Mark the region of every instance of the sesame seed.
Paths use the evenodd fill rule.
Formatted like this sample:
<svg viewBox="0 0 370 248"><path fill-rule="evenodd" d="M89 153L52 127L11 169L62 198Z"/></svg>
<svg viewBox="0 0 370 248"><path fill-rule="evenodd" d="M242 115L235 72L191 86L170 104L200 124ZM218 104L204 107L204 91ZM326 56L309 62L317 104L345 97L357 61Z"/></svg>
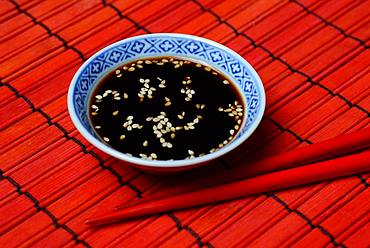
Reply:
<svg viewBox="0 0 370 248"><path fill-rule="evenodd" d="M118 74L117 76L119 79L122 75L123 74Z"/></svg>
<svg viewBox="0 0 370 248"><path fill-rule="evenodd" d="M144 61L141 60L137 61L137 64L142 64L143 62Z"/></svg>
<svg viewBox="0 0 370 248"><path fill-rule="evenodd" d="M127 128L128 131L131 131L132 129L131 125L130 127L129 125Z"/></svg>
<svg viewBox="0 0 370 248"><path fill-rule="evenodd" d="M226 140L224 140L223 143L225 145L229 142Z"/></svg>
<svg viewBox="0 0 370 248"><path fill-rule="evenodd" d="M218 75L218 73L213 71L212 74L214 75Z"/></svg>
<svg viewBox="0 0 370 248"><path fill-rule="evenodd" d="M165 139L161 137L160 139L160 143L165 143Z"/></svg>
<svg viewBox="0 0 370 248"><path fill-rule="evenodd" d="M139 126L139 124L134 124L133 123L132 128L138 128Z"/></svg>
<svg viewBox="0 0 370 248"><path fill-rule="evenodd" d="M227 85L228 83L229 85L229 81L225 80L223 80L223 84Z"/></svg>
<svg viewBox="0 0 370 248"><path fill-rule="evenodd" d="M185 93L185 89L181 89L180 91L181 93Z"/></svg>
<svg viewBox="0 0 370 248"><path fill-rule="evenodd" d="M158 62L157 65L164 65L164 63L160 62Z"/></svg>
<svg viewBox="0 0 370 248"><path fill-rule="evenodd" d="M166 107L171 105L171 102L166 102L165 105Z"/></svg>
<svg viewBox="0 0 370 248"><path fill-rule="evenodd" d="M166 147L167 145L167 143L162 143L162 147Z"/></svg>
<svg viewBox="0 0 370 248"><path fill-rule="evenodd" d="M153 117L148 117L147 116L146 121L152 121L153 119Z"/></svg>
<svg viewBox="0 0 370 248"><path fill-rule="evenodd" d="M199 123L199 119L198 118L194 119L193 123L194 122L195 123Z"/></svg>
<svg viewBox="0 0 370 248"><path fill-rule="evenodd" d="M148 146L148 141L146 139L143 143L144 148L145 147Z"/></svg>
<svg viewBox="0 0 370 248"><path fill-rule="evenodd" d="M151 64L153 63L149 60L145 60L145 64Z"/></svg>
<svg viewBox="0 0 370 248"><path fill-rule="evenodd" d="M96 129L100 129L102 127L100 126L95 126Z"/></svg>
<svg viewBox="0 0 370 248"><path fill-rule="evenodd" d="M124 128L128 128L126 127L130 124L127 122L126 121L123 125Z"/></svg>
<svg viewBox="0 0 370 248"><path fill-rule="evenodd" d="M174 129L179 130L183 129L183 127L179 126Z"/></svg>
<svg viewBox="0 0 370 248"><path fill-rule="evenodd" d="M234 115L235 114L229 113L228 116L233 117Z"/></svg>
<svg viewBox="0 0 370 248"><path fill-rule="evenodd" d="M121 100L121 97L114 97L115 100Z"/></svg>
<svg viewBox="0 0 370 248"><path fill-rule="evenodd" d="M167 97L165 97L165 101L169 101L171 100Z"/></svg>
<svg viewBox="0 0 370 248"><path fill-rule="evenodd" d="M110 93L112 93L112 90L106 90L105 92L109 94Z"/></svg>
<svg viewBox="0 0 370 248"><path fill-rule="evenodd" d="M112 113L114 116L118 115L119 111L115 111Z"/></svg>
<svg viewBox="0 0 370 248"><path fill-rule="evenodd" d="M162 129L163 127L162 123L158 123L157 127L158 129Z"/></svg>
<svg viewBox="0 0 370 248"><path fill-rule="evenodd" d="M205 67L203 68L207 71L211 71L212 69L209 67Z"/></svg>
<svg viewBox="0 0 370 248"><path fill-rule="evenodd" d="M123 94L124 99L127 99L128 98L128 94L126 93Z"/></svg>
<svg viewBox="0 0 370 248"><path fill-rule="evenodd" d="M232 129L228 132L232 135L234 135L235 131L236 130Z"/></svg>
<svg viewBox="0 0 370 248"><path fill-rule="evenodd" d="M197 62L196 67L202 67L202 65L198 63Z"/></svg>
<svg viewBox="0 0 370 248"><path fill-rule="evenodd" d="M109 138L105 137L103 137L103 140L107 142L111 141L110 140Z"/></svg>
<svg viewBox="0 0 370 248"><path fill-rule="evenodd" d="M102 99L102 96L100 95L96 95L95 98L98 99Z"/></svg>
<svg viewBox="0 0 370 248"><path fill-rule="evenodd" d="M173 146L171 143L167 142L167 146L168 148L172 148Z"/></svg>
<svg viewBox="0 0 370 248"><path fill-rule="evenodd" d="M139 64L138 63L137 68L143 68L143 66Z"/></svg>
<svg viewBox="0 0 370 248"><path fill-rule="evenodd" d="M120 136L120 140L126 139L124 138L127 137L123 134Z"/></svg>
<svg viewBox="0 0 370 248"><path fill-rule="evenodd" d="M222 148L224 146L221 142L218 146L220 148Z"/></svg>
<svg viewBox="0 0 370 248"><path fill-rule="evenodd" d="M95 112L90 113L93 115L97 115L99 113Z"/></svg>
<svg viewBox="0 0 370 248"><path fill-rule="evenodd" d="M240 126L241 123L241 120L237 120L237 122Z"/></svg>
<svg viewBox="0 0 370 248"><path fill-rule="evenodd" d="M204 109L206 105L204 104L203 104L199 107L202 109Z"/></svg>
<svg viewBox="0 0 370 248"><path fill-rule="evenodd" d="M92 105L93 110L94 109L98 109L99 108L95 105Z"/></svg>
<svg viewBox="0 0 370 248"><path fill-rule="evenodd" d="M135 117L132 116L129 116L125 119L127 120L131 120Z"/></svg>
<svg viewBox="0 0 370 248"><path fill-rule="evenodd" d="M177 115L178 119L182 119L185 118L181 115Z"/></svg>
<svg viewBox="0 0 370 248"><path fill-rule="evenodd" d="M185 101L191 101L191 100L188 96L187 98L186 96Z"/></svg>
<svg viewBox="0 0 370 248"><path fill-rule="evenodd" d="M103 95L103 97L109 96L107 95L109 94L105 92Z"/></svg>
<svg viewBox="0 0 370 248"><path fill-rule="evenodd" d="M151 99L154 97L152 95L148 95L148 98Z"/></svg>
<svg viewBox="0 0 370 248"><path fill-rule="evenodd" d="M170 62L166 59L162 59L162 62L167 63L165 62Z"/></svg>
<svg viewBox="0 0 370 248"><path fill-rule="evenodd" d="M186 130L189 130L189 127L188 126L184 126L185 131Z"/></svg>
<svg viewBox="0 0 370 248"><path fill-rule="evenodd" d="M219 106L218 111L222 112L224 110L222 109L224 108L220 107Z"/></svg>
<svg viewBox="0 0 370 248"><path fill-rule="evenodd" d="M204 118L200 115L197 115L198 120L199 119L203 119Z"/></svg>
<svg viewBox="0 0 370 248"><path fill-rule="evenodd" d="M130 71L134 71L136 69L133 67L131 67L127 70Z"/></svg>
<svg viewBox="0 0 370 248"><path fill-rule="evenodd" d="M238 130L240 126L239 125L235 125L234 128L236 130Z"/></svg>
<svg viewBox="0 0 370 248"><path fill-rule="evenodd" d="M166 86L162 84L161 84L157 87L161 88L165 88Z"/></svg>
<svg viewBox="0 0 370 248"><path fill-rule="evenodd" d="M155 159L157 159L157 155L155 153L151 153L150 156Z"/></svg>
<svg viewBox="0 0 370 248"><path fill-rule="evenodd" d="M194 155L194 152L193 151L189 149L188 152L189 155Z"/></svg>
<svg viewBox="0 0 370 248"><path fill-rule="evenodd" d="M198 108L199 109L201 105L200 104L196 104L196 108Z"/></svg>
<svg viewBox="0 0 370 248"><path fill-rule="evenodd" d="M129 68L126 66L124 66L123 69L126 70Z"/></svg>
<svg viewBox="0 0 370 248"><path fill-rule="evenodd" d="M173 67L176 68L178 68L182 65L178 64L177 64Z"/></svg>
<svg viewBox="0 0 370 248"><path fill-rule="evenodd" d="M188 127L190 128L188 129L192 129L192 130L196 128L192 125Z"/></svg>

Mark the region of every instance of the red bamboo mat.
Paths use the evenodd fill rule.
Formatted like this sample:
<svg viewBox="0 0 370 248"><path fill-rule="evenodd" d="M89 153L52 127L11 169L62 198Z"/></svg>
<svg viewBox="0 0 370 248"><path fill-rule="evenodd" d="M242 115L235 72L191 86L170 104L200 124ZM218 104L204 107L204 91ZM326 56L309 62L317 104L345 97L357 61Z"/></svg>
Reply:
<svg viewBox="0 0 370 248"><path fill-rule="evenodd" d="M213 166L196 173L204 176L225 167L232 170L232 166L252 157L261 157L313 143L370 126L370 76L369 71L370 1L365 0L96 0L0 0L0 247L74 247L299 247L370 247L370 205L369 174L363 174L286 190L262 194L233 201L139 219L97 229L90 229L82 223L88 216L113 206L169 190L172 178L155 176L144 173L104 154L85 141L73 126L67 112L66 95L71 78L83 61L104 46L130 36L154 32L173 32L194 34L215 40L237 51L252 64L260 75L266 89L267 105L265 117L254 135L237 151L215 162ZM186 187L191 181L175 177L177 187Z"/></svg>

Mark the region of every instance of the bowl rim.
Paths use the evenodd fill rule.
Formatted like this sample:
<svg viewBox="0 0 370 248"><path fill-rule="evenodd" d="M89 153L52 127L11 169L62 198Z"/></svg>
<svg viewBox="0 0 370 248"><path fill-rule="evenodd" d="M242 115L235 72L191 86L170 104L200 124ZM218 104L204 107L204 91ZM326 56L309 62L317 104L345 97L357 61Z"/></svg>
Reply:
<svg viewBox="0 0 370 248"><path fill-rule="evenodd" d="M74 75L69 86L67 103L69 114L74 125L84 138L100 150L114 157L124 161L146 167L161 168L169 168L193 166L193 165L200 164L213 160L229 152L237 147L250 137L261 122L265 110L266 100L265 91L261 79L253 67L241 56L233 50L215 41L205 38L187 34L173 33L154 33L130 37L113 43L103 48L95 53L81 65ZM173 38L186 38L201 41L212 45L233 55L236 59L244 64L248 69L259 88L260 94L260 106L254 122L245 133L231 143L212 153L207 154L201 157L196 157L191 159L175 160L147 160L137 157L126 155L125 153L115 150L96 138L84 127L75 111L73 97L75 86L80 75L87 65L102 53L123 43L138 39L139 38L162 37L166 36Z"/></svg>

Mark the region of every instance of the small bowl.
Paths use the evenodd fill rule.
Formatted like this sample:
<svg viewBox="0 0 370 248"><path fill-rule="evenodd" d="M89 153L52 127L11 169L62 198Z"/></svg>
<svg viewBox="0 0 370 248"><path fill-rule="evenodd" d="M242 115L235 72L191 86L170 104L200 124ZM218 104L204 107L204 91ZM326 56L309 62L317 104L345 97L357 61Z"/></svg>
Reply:
<svg viewBox="0 0 370 248"><path fill-rule="evenodd" d="M254 131L261 121L265 107L265 94L262 82L253 67L239 55L230 49L216 42L196 36L170 33L158 33L138 36L122 40L110 45L99 51L86 61L75 74L71 82L68 94L68 108L72 121L81 134L91 143L99 149L110 155L126 162L147 172L164 173L184 171L207 163L233 150L247 139ZM139 59L151 58L156 57L170 56L199 61L212 67L227 76L236 87L243 97L244 104L246 111L240 130L234 139L220 150L203 156L185 160L147 160L136 157L132 157L118 151L99 140L96 136L88 120L88 100L92 89L99 79L118 66Z"/></svg>

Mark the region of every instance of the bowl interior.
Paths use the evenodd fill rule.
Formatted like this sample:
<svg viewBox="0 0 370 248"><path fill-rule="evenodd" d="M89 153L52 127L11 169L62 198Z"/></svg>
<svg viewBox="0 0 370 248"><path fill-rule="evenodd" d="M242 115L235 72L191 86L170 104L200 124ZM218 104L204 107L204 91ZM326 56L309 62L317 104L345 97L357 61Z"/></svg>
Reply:
<svg viewBox="0 0 370 248"><path fill-rule="evenodd" d="M75 75L70 86L68 104L72 119L74 123L81 133L91 142L100 144L99 148L110 148L97 139L88 119L87 108L90 93L100 78L113 69L120 65L134 60L154 57L159 56L169 56L180 57L200 61L213 67L227 76L235 83L242 94L244 98L247 112L242 127L234 140L222 149L231 145L236 142L239 143L245 140L254 130L261 120L265 105L265 98L263 86L259 77L252 67L241 57L233 51L215 42L194 36L177 34L153 34L149 35L143 35L120 41L109 46L98 52L82 65Z"/></svg>

